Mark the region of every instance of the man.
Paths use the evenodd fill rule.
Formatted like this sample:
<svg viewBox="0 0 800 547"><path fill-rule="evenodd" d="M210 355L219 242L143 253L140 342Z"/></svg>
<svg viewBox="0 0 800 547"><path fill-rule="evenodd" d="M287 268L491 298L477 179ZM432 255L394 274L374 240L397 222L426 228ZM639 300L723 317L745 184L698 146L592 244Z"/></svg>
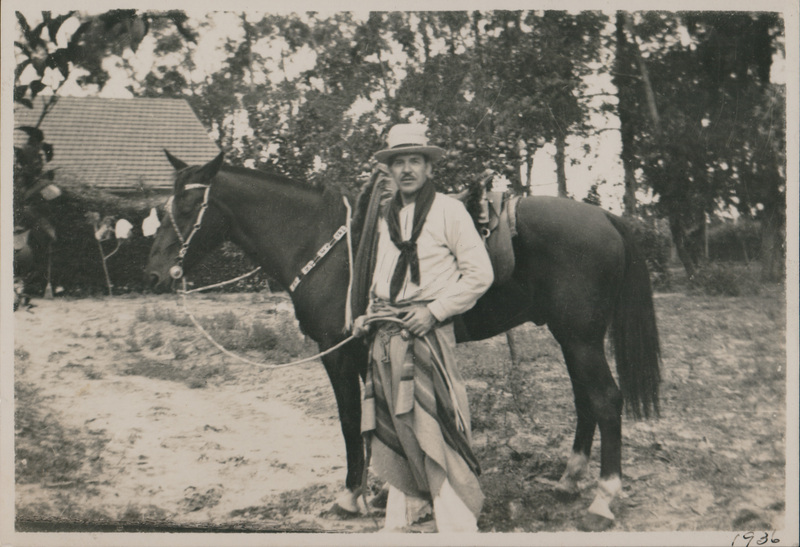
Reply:
<svg viewBox="0 0 800 547"><path fill-rule="evenodd" d="M465 387L454 358L455 337L451 318L470 309L493 282L492 266L483 242L462 202L435 192L431 179L433 163L444 155L441 148L428 145L424 126L415 124L394 125L387 137L387 148L376 153L376 159L388 166L389 174L397 189L378 225L378 241L368 313L357 320L353 331L361 335L372 325L373 335L363 403L362 429L376 473L389 484L384 531L400 531L432 511L438 532L477 532L477 518L484 500L477 477L480 468L471 450L470 420Z"/></svg>

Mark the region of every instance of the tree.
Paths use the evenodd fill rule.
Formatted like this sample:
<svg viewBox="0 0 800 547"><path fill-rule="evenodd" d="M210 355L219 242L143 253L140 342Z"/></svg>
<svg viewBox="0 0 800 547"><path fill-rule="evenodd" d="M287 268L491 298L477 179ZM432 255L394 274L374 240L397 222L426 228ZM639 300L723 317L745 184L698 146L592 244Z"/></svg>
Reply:
<svg viewBox="0 0 800 547"><path fill-rule="evenodd" d="M769 82L771 59L783 31L782 21L775 14L711 12L671 14L647 12L636 15L636 23L626 29L629 40L642 39L648 58L639 57L644 98L640 97L636 117L639 121L634 143L645 179L658 197L657 210L669 219L673 240L688 274L693 275L699 259L699 245L693 244L702 232L706 217L734 204L747 216L762 216L765 234L774 234L782 225L782 203L785 193L785 172L780 151L784 149L782 119L772 115L782 110L781 96ZM768 241L774 249L775 235L766 235L763 256L770 256ZM774 258L772 265L765 265L765 275L774 277ZM757 215L759 208L770 213ZM757 186L762 191L748 192Z"/></svg>
<svg viewBox="0 0 800 547"><path fill-rule="evenodd" d="M407 75L397 92L398 111L407 110L421 114L428 120L433 138L452 152L439 176L446 187L457 189L470 176L489 168L505 174L520 191L517 166L520 160L520 150L535 150L538 141L547 140L560 144L559 167L561 187L566 191L564 150L567 134L586 132L587 109L581 98L589 62L598 56L603 15L587 11L576 15L555 11L503 11L477 12L430 12L413 15L406 24L421 36L422 48L405 48L416 53L407 68ZM445 46L438 50L431 46L441 40Z"/></svg>

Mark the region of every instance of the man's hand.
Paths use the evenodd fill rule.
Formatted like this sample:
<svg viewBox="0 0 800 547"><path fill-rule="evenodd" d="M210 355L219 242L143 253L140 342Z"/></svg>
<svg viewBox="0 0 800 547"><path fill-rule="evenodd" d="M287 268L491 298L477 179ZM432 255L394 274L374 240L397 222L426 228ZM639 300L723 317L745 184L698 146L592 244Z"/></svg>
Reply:
<svg viewBox="0 0 800 547"><path fill-rule="evenodd" d="M369 326L366 322L367 316L363 315L355 319L353 324L352 331L353 336L357 337L361 337L369 333Z"/></svg>
<svg viewBox="0 0 800 547"><path fill-rule="evenodd" d="M436 323L436 319L426 305L416 305L411 308L403 317L405 327L415 336L421 337L428 333Z"/></svg>

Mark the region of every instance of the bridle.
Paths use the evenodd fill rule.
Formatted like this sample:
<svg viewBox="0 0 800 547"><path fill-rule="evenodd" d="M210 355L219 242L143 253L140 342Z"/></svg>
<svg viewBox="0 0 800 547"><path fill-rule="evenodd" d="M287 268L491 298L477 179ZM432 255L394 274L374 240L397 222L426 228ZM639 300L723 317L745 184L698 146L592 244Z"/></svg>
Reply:
<svg viewBox="0 0 800 547"><path fill-rule="evenodd" d="M185 311L197 329L216 347L224 353L242 362L272 368L280 368L297 365L313 361L337 350L354 339L354 335L349 336L337 344L313 356L288 363L277 365L255 362L232 353L216 342L191 313L186 305L186 295L226 285L250 276L261 269L260 267L240 277L212 285L191 290L187 290L182 264L192 239L201 227L203 218L209 204L210 185L188 184L183 190L205 188L204 198L191 232L184 238L174 216L174 195L169 198L165 207L174 231L182 245L179 251L176 265L171 268L169 273L172 278L183 282L183 290L179 291L182 297ZM353 280L353 259L351 233L351 224L352 210L346 197L342 196L347 213L345 224L339 227L331 240L323 245L314 257L305 265L289 287L289 291L293 292L304 278L328 253L344 237L347 242L349 278L345 308L345 329L349 331L353 323L351 303L351 295Z"/></svg>
<svg viewBox="0 0 800 547"><path fill-rule="evenodd" d="M203 200L201 205L195 222L189 235L185 239L178 226L173 212L175 195L170 196L165 206L166 211L176 235L181 243L181 248L178 253L176 265L170 268L169 273L170 277L175 280L181 279L184 275L183 268L183 261L188 251L189 245L194 237L201 227L202 221L209 204L209 198L211 186L200 184L189 184L184 187L184 191L187 190L203 188L205 189Z"/></svg>

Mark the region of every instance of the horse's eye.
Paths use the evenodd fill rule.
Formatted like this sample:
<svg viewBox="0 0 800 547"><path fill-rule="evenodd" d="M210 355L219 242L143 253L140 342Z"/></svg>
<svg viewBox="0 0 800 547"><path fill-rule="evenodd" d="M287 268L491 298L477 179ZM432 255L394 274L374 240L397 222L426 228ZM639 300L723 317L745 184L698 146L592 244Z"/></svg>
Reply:
<svg viewBox="0 0 800 547"><path fill-rule="evenodd" d="M194 204L185 199L176 202L177 208L176 206L177 211L181 214L190 214L194 208Z"/></svg>

